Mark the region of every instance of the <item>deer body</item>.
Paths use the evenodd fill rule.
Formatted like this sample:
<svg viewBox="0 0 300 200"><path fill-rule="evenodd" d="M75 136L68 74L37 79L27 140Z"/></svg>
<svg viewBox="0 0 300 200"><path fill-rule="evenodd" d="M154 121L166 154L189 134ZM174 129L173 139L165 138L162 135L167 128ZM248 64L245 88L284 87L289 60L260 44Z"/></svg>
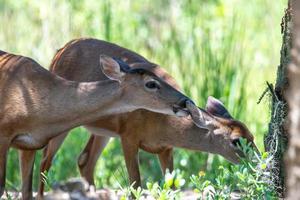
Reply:
<svg viewBox="0 0 300 200"><path fill-rule="evenodd" d="M87 122L95 117L100 117L108 113L113 109L105 106L115 99L120 98L121 92L118 81L107 80L102 82L86 83L80 83L64 80L51 74L29 58L7 54L1 57L0 63L1 69L0 88L1 92L0 101L0 107L1 111L0 120L0 129L2 133L6 133L11 140L13 146L23 149L36 149L44 146L50 138L54 137L53 133L64 131L76 126L80 125L80 122ZM101 109L104 112L93 112ZM107 98L99 98L103 96Z"/></svg>
<svg viewBox="0 0 300 200"><path fill-rule="evenodd" d="M90 184L94 184L93 179L93 173L97 160L110 137L120 137L124 154L129 177L131 183L136 182L136 186L140 185L140 176L138 162L138 150L139 148L152 153L158 154L163 172L168 168L173 170L173 157L172 153L173 147L177 147L220 154L234 163L238 162L237 149L232 143L234 137L244 137L253 140L252 136L245 126L240 122L234 120L220 102L211 99L207 106L211 113L202 113L206 117L203 123L207 124L204 128L200 128L193 123L192 119L188 117L178 119L174 117L160 114L144 110L137 110L133 112L96 119L94 122L84 125L92 134L85 148L82 152L78 160L81 175L86 178ZM84 80L88 81L97 80L102 80L103 76L96 68L84 68L82 63L93 63L95 62L94 55L103 52L108 52L109 56L121 58L133 67L136 66L150 70L163 79L175 88L179 88L174 79L158 66L148 61L139 55L131 51L107 42L91 39L79 39L69 43L57 53L53 60L51 67L51 71L65 78L72 80ZM49 170L51 164L51 160L68 133L66 132L58 137L51 140L44 150L44 158L41 165L41 171ZM40 181L39 195L43 194L43 183ZM220 117L220 115L224 115L226 110L227 117ZM205 122L211 122L212 126ZM229 127L233 124L233 129ZM94 66L93 64L87 66Z"/></svg>
<svg viewBox="0 0 300 200"><path fill-rule="evenodd" d="M21 166L27 165L22 169L23 191L23 199L31 199L31 192L32 173L35 151L46 145L50 139L74 127L91 122L96 118L100 118L107 115L117 114L135 110L139 108L147 108L151 110L168 114L175 114L173 104L176 108L184 109L182 100L187 101L186 97L161 80L153 74L143 71L143 73L131 71L128 66L123 66L113 59L104 55L98 61L97 65L107 78L103 81L87 82L83 83L66 80L55 75L44 69L32 59L7 53L1 51L0 54L0 169L0 195L3 194L5 183L5 174L6 158L9 147L14 147L20 149L21 161ZM148 91L145 85L154 82L160 85L160 89Z"/></svg>

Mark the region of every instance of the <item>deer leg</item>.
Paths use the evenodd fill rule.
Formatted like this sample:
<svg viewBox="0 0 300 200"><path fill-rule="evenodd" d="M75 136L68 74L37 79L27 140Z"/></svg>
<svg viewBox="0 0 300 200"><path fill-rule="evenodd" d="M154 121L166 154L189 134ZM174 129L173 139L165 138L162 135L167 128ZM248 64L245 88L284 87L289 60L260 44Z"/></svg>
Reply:
<svg viewBox="0 0 300 200"><path fill-rule="evenodd" d="M38 194L38 199L43 199L42 196L43 198L44 187L45 185L42 174L50 169L52 162L53 159L56 153L61 145L68 134L68 132L65 132L50 140L48 144L44 147L43 152L43 157L41 162L40 171L39 177L40 177L39 181Z"/></svg>
<svg viewBox="0 0 300 200"><path fill-rule="evenodd" d="M139 169L138 147L138 143L132 144L132 140L124 138L121 138L122 146L126 165L129 176L130 184L133 184L134 182L134 188L141 186L140 174Z"/></svg>
<svg viewBox="0 0 300 200"><path fill-rule="evenodd" d="M6 169L7 155L10 143L10 141L8 140L2 140L0 143L0 196L1 198L4 192L5 187Z"/></svg>
<svg viewBox="0 0 300 200"><path fill-rule="evenodd" d="M171 148L169 149L167 149L158 154L159 159L161 167L161 168L163 175L165 174L167 169L171 172L173 171L173 149Z"/></svg>
<svg viewBox="0 0 300 200"><path fill-rule="evenodd" d="M32 195L32 185L33 171L35 155L36 151L34 150L19 150L20 164L21 168L22 180L22 199L24 199L29 200L33 198Z"/></svg>
<svg viewBox="0 0 300 200"><path fill-rule="evenodd" d="M95 167L98 159L109 140L110 138L108 137L91 135L89 140L83 151L81 153L78 159L78 164L80 171L81 176L85 178L87 180L90 185L95 185L93 176Z"/></svg>

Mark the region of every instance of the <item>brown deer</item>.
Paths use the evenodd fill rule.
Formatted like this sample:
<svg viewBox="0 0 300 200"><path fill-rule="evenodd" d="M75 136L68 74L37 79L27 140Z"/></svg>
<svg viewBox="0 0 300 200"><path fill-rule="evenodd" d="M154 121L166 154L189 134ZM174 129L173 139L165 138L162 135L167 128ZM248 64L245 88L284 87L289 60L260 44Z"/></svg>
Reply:
<svg viewBox="0 0 300 200"><path fill-rule="evenodd" d="M21 165L24 166L22 177L22 181L24 182L22 190L24 199L31 199L31 193L26 192L31 190L32 174L35 151L45 146L50 139L74 127L91 122L95 119L109 115L132 111L141 108L172 115L176 114L181 115L187 114L186 110L186 102L190 101L187 97L172 87L149 70L138 68L133 69L123 62L98 54L95 65L106 79L106 80L91 82L78 82L66 80L55 75L46 70L30 58L11 54L1 51L0 56L0 150L0 195L2 195L5 187L5 172L8 148L13 147L20 149ZM87 63L83 66L81 62L80 67L96 69Z"/></svg>
<svg viewBox="0 0 300 200"><path fill-rule="evenodd" d="M221 102L214 98L210 97L207 102L206 110L192 108L190 104L187 104L193 114L194 121L197 122L197 127L189 117L179 119L174 117L143 110L95 119L95 122L83 126L92 134L85 148L79 157L78 162L81 174L90 184L94 184L93 174L96 162L102 151L111 137L120 137L125 158L126 165L131 183L136 182L135 186L141 185L138 160L138 150L139 148L152 153L158 154L163 173L167 168L173 171L173 148L177 147L220 154L235 164L239 161L237 144L240 138L246 138L249 142L253 142L253 137L245 125L241 122L233 119ZM158 66L148 61L139 55L129 50L107 42L94 39L82 39L72 41L59 51L54 58L51 65L51 71L54 73L71 80L92 81L106 79L96 66L97 61L95 55L105 52L110 56L114 57L121 58L134 68L135 67L151 70L155 74L163 79L175 88L179 89L174 79ZM53 157L67 135L68 131L52 139L44 150L44 156L41 166L41 172L49 170ZM43 196L44 183L40 179L39 195Z"/></svg>

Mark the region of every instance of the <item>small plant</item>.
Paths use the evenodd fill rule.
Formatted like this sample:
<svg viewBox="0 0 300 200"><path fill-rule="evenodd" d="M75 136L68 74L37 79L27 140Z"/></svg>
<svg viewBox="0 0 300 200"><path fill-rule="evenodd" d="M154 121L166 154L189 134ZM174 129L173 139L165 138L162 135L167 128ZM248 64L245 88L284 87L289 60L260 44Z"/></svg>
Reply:
<svg viewBox="0 0 300 200"><path fill-rule="evenodd" d="M241 158L241 164L239 165L231 166L228 168L221 166L218 169L216 178L213 180L207 180L206 174L204 172L200 171L198 175L192 175L191 180L195 187L195 191L201 194L199 199L230 199L233 195L237 195L242 199L272 199L276 198L276 195L274 186L272 183L270 175L268 171L268 167L270 166L272 161L272 157L266 151L260 154L252 149L251 145L246 142L245 140L241 140L240 148L246 156L246 158Z"/></svg>
<svg viewBox="0 0 300 200"><path fill-rule="evenodd" d="M129 199L131 195L137 200L141 199L145 199L144 196L147 196L147 198L158 200L177 200L181 199L180 197L181 193L180 192L180 188L185 184L185 180L182 177L182 175L179 170L178 170L171 172L171 173L167 171L167 172L161 185L160 185L156 182L147 182L147 189L143 189L140 187L136 188L136 189L133 187L134 183L129 187L125 188L120 187L124 194L121 198L122 200Z"/></svg>
<svg viewBox="0 0 300 200"><path fill-rule="evenodd" d="M185 183L185 179L183 177L182 173L177 169L170 173L168 169L167 171L164 178L163 187L165 189L169 189L173 187L177 189L180 189Z"/></svg>
<svg viewBox="0 0 300 200"><path fill-rule="evenodd" d="M120 198L121 200L132 199L129 197L132 197L137 200L143 199L142 198L146 191L147 190L145 190L139 186L139 187L136 188L134 187L135 183L136 182L132 183L129 187L122 187L119 183L119 186L121 190L123 193L122 197Z"/></svg>
<svg viewBox="0 0 300 200"><path fill-rule="evenodd" d="M135 185L133 183L130 187L130 190L133 195L135 198L136 199L138 200L141 199L141 198L145 192L144 189L142 189L139 185L139 187L135 189L133 186Z"/></svg>

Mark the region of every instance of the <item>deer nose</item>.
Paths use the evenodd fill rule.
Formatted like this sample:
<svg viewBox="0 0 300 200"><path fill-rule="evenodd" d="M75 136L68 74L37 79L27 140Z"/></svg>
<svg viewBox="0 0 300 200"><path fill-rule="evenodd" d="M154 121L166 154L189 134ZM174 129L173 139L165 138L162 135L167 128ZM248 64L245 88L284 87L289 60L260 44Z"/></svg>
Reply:
<svg viewBox="0 0 300 200"><path fill-rule="evenodd" d="M181 98L174 106L173 104L173 112L178 116L187 116L189 114L186 106L187 102L192 102L194 104L191 100L185 97Z"/></svg>
<svg viewBox="0 0 300 200"><path fill-rule="evenodd" d="M178 106L182 108L186 108L186 105L188 101L192 102L194 105L193 101L192 101L189 99L185 97L181 99L180 99L178 103Z"/></svg>
<svg viewBox="0 0 300 200"><path fill-rule="evenodd" d="M195 105L193 101L185 97L181 98L174 106L174 108L179 110L180 109L187 109L187 103L191 103Z"/></svg>
<svg viewBox="0 0 300 200"><path fill-rule="evenodd" d="M234 144L232 145L236 147L241 146L241 142L239 138L236 138L231 141L231 143Z"/></svg>
<svg viewBox="0 0 300 200"><path fill-rule="evenodd" d="M243 147L242 146L240 139L242 139L242 137L238 138L236 138L231 140L232 145L237 148L239 147ZM251 148L259 155L260 155L260 151L259 150L253 141L249 141L250 145Z"/></svg>

